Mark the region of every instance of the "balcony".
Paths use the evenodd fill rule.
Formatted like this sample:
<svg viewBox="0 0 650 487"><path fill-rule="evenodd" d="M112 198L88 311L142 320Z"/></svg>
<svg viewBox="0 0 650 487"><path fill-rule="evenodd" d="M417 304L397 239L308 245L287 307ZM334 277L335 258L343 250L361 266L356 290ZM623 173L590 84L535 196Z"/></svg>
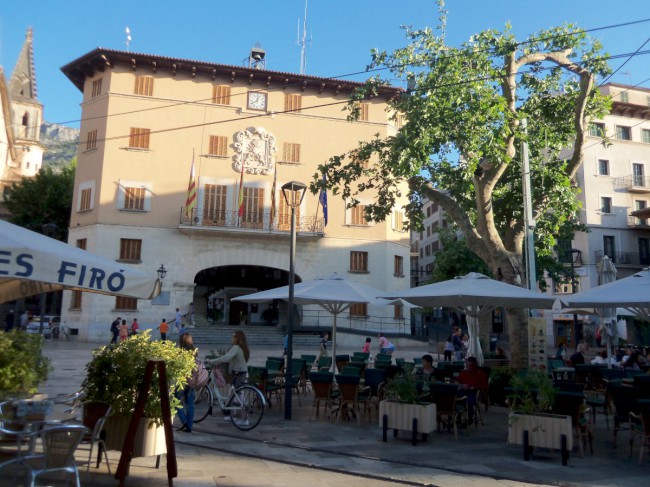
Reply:
<svg viewBox="0 0 650 487"><path fill-rule="evenodd" d="M594 252L596 264L602 259L603 255L607 254L610 259L618 266L643 267L650 265L650 254L642 254L634 252L608 252L606 253L602 250Z"/></svg>
<svg viewBox="0 0 650 487"><path fill-rule="evenodd" d="M650 230L650 224L648 219L633 217L635 216L628 216L628 226L630 229L641 230Z"/></svg>
<svg viewBox="0 0 650 487"><path fill-rule="evenodd" d="M615 187L627 190L628 192L635 193L650 193L650 177L639 175L630 175L625 177L615 178L613 182Z"/></svg>
<svg viewBox="0 0 650 487"><path fill-rule="evenodd" d="M180 229L189 229L197 231L207 231L227 233L240 232L270 235L280 235L284 236L290 234L291 228L291 219L289 215L281 215L276 212L272 219L270 211L249 212L240 217L237 211L206 212L193 209L191 216L186 215L183 208L181 208L179 223ZM296 233L300 235L320 237L324 235L324 219L311 216L296 216Z"/></svg>

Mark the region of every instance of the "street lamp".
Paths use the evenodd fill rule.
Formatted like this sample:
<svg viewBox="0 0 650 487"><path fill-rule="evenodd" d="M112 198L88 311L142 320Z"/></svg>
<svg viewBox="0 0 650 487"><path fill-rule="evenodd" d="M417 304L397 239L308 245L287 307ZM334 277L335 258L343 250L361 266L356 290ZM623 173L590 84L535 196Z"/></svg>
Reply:
<svg viewBox="0 0 650 487"><path fill-rule="evenodd" d="M156 271L159 278L159 279L163 280L165 277L167 273L167 269L165 268L163 264L161 264L157 271Z"/></svg>
<svg viewBox="0 0 650 487"><path fill-rule="evenodd" d="M575 269L575 265L576 261L581 261L581 250L572 248L568 251L570 255L572 287L572 294L576 294L577 285ZM574 332L576 339L576 348L578 344L577 342L578 334L578 318L576 312L573 315L574 328Z"/></svg>
<svg viewBox="0 0 650 487"><path fill-rule="evenodd" d="M40 317L39 332L42 336L44 328L45 320L46 305L47 293L41 293L39 297L39 309ZM54 223L47 223L42 225L42 234L50 238L54 238L56 234L58 229L58 225ZM52 330L49 331L52 333Z"/></svg>
<svg viewBox="0 0 650 487"><path fill-rule="evenodd" d="M285 419L290 420L292 415L292 376L293 342L293 312L295 268L296 220L296 207L299 207L304 197L307 187L305 184L296 181L292 181L285 184L281 187L286 204L291 208L291 226L290 249L290 261L289 284L287 329L287 349L286 354L287 358L285 370Z"/></svg>

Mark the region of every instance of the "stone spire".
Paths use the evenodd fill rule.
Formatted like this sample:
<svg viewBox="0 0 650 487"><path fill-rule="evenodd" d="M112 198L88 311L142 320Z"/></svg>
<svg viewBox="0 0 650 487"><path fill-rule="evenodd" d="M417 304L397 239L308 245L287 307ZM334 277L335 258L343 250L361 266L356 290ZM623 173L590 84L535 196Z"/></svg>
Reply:
<svg viewBox="0 0 650 487"><path fill-rule="evenodd" d="M9 96L14 100L28 101L37 102L37 89L35 73L33 49L33 33L32 28L28 28L25 40L10 81L9 86Z"/></svg>

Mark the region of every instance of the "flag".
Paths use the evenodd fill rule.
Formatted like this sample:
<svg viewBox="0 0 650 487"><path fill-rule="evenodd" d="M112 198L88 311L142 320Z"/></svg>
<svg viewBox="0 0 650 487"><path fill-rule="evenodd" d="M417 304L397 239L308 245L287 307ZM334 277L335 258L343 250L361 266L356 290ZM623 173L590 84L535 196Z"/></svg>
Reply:
<svg viewBox="0 0 650 487"><path fill-rule="evenodd" d="M194 165L194 154L193 156L191 167L190 177L188 187L184 213L188 218L191 218L193 210L196 206L197 199L196 188L195 172Z"/></svg>
<svg viewBox="0 0 650 487"><path fill-rule="evenodd" d="M244 160L242 160L242 164L240 180L239 188L238 203L238 215L241 220L244 214L244 190L243 186L244 168L245 168L244 164Z"/></svg>
<svg viewBox="0 0 650 487"><path fill-rule="evenodd" d="M276 211L276 197L277 175L277 163L274 166L274 177L272 186L271 197L271 207L269 221L269 229L272 228L273 223Z"/></svg>
<svg viewBox="0 0 650 487"><path fill-rule="evenodd" d="M327 194L325 186L327 181L326 174L327 173L323 173L323 184L324 186L321 190L319 197L320 204L322 205L323 210L324 222L324 226L327 226L328 220Z"/></svg>

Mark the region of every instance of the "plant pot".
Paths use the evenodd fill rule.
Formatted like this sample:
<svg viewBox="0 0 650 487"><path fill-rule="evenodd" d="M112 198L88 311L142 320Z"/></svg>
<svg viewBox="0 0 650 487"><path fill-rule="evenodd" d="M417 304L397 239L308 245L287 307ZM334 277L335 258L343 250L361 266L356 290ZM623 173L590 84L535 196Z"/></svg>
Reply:
<svg viewBox="0 0 650 487"><path fill-rule="evenodd" d="M416 404L402 403L394 401L385 400L380 402L379 413L380 426L384 428L384 441L387 441L386 434L386 429L391 429L395 430L395 436L398 430L409 431L413 434L413 444L416 445L416 437L417 433L421 433L424 439L430 433L436 430L437 425L436 416L436 407L434 403L426 404ZM414 420L418 421L414 429Z"/></svg>
<svg viewBox="0 0 650 487"><path fill-rule="evenodd" d="M532 414L510 413L509 417L508 444L524 445L524 459L528 460L531 448L536 447L553 449L562 451L562 462L564 466L573 447L572 421L570 416L536 413Z"/></svg>
<svg viewBox="0 0 650 487"><path fill-rule="evenodd" d="M159 455L167 453L164 427L153 424L150 429L151 420L147 418L142 418L138 426L133 449L133 457L143 457ZM108 417L104 427L106 433L106 437L105 441L107 450L115 450L122 451L127 431L131 420L131 416L120 416L114 415Z"/></svg>

